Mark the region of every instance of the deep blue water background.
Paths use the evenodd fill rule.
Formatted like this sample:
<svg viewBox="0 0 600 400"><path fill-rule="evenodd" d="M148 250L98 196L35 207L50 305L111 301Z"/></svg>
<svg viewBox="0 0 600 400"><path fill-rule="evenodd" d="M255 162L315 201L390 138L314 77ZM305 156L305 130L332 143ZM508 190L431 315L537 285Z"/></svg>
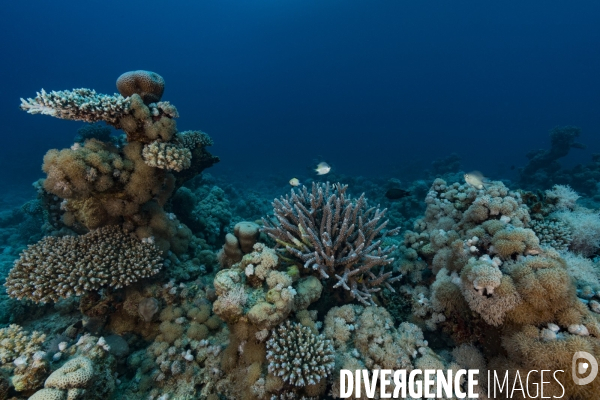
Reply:
<svg viewBox="0 0 600 400"><path fill-rule="evenodd" d="M306 175L314 160L330 162L339 173L370 176L393 176L402 180L407 167L417 171L428 167L433 160L455 152L462 156L464 169L478 169L495 178L515 178L509 165L524 165L527 151L549 146L548 130L558 125L575 125L583 128L580 141L588 145L587 151L574 150L570 162L588 162L591 153L600 152L600 1L526 1L513 2L447 1L357 1L343 0L213 1L40 1L4 3L0 14L2 87L0 99L3 144L0 148L1 185L28 185L42 175L40 165L47 149L69 147L81 123L27 114L19 109L19 97L33 97L38 89L59 90L86 87L113 94L116 78L123 72L140 68L158 72L166 79L165 99L175 104L180 112L179 130L202 129L216 140L212 152L223 159L211 172L259 180Z"/></svg>

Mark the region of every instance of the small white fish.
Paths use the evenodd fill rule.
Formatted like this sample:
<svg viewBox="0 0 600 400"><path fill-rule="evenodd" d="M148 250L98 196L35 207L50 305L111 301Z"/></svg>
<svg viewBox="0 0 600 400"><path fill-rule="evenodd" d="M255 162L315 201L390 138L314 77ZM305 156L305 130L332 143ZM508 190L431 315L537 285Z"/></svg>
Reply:
<svg viewBox="0 0 600 400"><path fill-rule="evenodd" d="M472 171L472 172L465 174L464 175L465 182L469 185L479 190L484 189L485 187L484 183L487 183L487 179L478 171Z"/></svg>
<svg viewBox="0 0 600 400"><path fill-rule="evenodd" d="M331 168L326 162L320 162L317 166L315 170L315 171L317 174L318 175L324 175L330 172Z"/></svg>
<svg viewBox="0 0 600 400"><path fill-rule="evenodd" d="M289 184L294 187L296 187L300 185L300 181L296 178L293 178L289 180Z"/></svg>

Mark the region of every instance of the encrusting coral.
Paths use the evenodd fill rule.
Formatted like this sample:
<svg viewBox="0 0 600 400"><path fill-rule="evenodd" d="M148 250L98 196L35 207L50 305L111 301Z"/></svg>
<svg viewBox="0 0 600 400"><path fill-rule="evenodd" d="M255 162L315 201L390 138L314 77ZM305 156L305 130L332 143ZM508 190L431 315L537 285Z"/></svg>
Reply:
<svg viewBox="0 0 600 400"><path fill-rule="evenodd" d="M153 244L141 241L115 226L102 227L83 236L46 237L39 242L28 247L21 255L7 277L5 286L10 297L20 299L25 298L44 303L71 296L78 296L88 291L96 291L103 287L122 288L142 278L156 274L162 268L162 259L159 251Z"/></svg>
<svg viewBox="0 0 600 400"><path fill-rule="evenodd" d="M306 269L317 270L321 278L338 280L332 288L341 287L349 292L351 296L366 305L374 303L371 295L385 287L394 292L390 284L401 278L392 276L392 271L384 272L385 266L394 261L388 255L395 250L395 246L384 246L383 239L397 234L397 229L384 231L388 221L384 221L385 210L369 208L364 193L355 201L346 196L347 185L314 183L310 193L305 185L301 191L292 190L292 194L273 201L275 220L263 219L263 230L281 246ZM378 276L372 271L379 268Z"/></svg>

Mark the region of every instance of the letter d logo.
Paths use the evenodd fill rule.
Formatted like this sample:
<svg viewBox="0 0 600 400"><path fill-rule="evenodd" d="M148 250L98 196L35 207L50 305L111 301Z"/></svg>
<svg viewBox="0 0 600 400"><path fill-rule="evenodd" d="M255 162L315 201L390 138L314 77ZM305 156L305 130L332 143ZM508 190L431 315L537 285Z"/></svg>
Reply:
<svg viewBox="0 0 600 400"><path fill-rule="evenodd" d="M581 351L575 353L572 359L572 376L573 380L576 385L586 385L590 383L595 379L598 374L598 363L596 359L589 353ZM576 374L583 375L588 371L590 371L589 375L584 378L579 378ZM585 359L587 361L578 361L581 359Z"/></svg>

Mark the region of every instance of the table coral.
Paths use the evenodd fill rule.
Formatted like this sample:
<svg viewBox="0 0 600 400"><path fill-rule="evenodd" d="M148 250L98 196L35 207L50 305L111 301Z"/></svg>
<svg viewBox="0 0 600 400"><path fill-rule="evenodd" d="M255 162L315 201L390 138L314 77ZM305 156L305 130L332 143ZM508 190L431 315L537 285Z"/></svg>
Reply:
<svg viewBox="0 0 600 400"><path fill-rule="evenodd" d="M118 227L108 226L79 237L46 237L39 242L28 247L21 255L8 275L5 285L9 296L20 299L25 298L44 303L67 297L80 295L87 291L96 291L105 286L116 288L124 287L142 278L156 274L162 268L162 259L159 251L153 244L141 242L133 236L125 233Z"/></svg>
<svg viewBox="0 0 600 400"><path fill-rule="evenodd" d="M99 94L92 90L84 88L70 90L45 92L43 89L37 93L36 98L21 99L21 109L26 111L31 114L39 114L48 115L63 119L82 121L92 123L100 121L104 121L111 124L116 124L119 118L125 115L129 112L130 104L129 98L124 97L116 94L114 96Z"/></svg>

